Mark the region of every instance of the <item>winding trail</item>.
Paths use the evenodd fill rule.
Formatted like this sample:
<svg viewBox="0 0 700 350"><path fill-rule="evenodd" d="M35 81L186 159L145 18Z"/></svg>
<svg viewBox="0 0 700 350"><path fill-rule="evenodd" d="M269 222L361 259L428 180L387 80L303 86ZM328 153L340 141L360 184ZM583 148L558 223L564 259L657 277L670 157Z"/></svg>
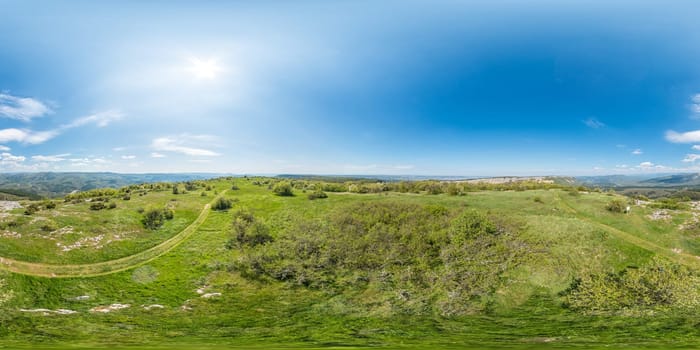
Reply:
<svg viewBox="0 0 700 350"><path fill-rule="evenodd" d="M644 249L655 253L665 257L674 262L696 270L700 270L700 257L685 253L676 253L670 248L664 247L609 225L595 221L573 208L566 200L559 196L561 203L573 214L579 219L587 222L604 230L629 243Z"/></svg>
<svg viewBox="0 0 700 350"><path fill-rule="evenodd" d="M65 265L37 263L28 262L0 257L0 270L26 275L57 278L89 277L100 276L119 272L133 268L151 261L170 251L189 238L208 217L212 203L227 192L223 191L213 201L205 205L196 219L184 229L172 237L155 246L143 251L124 257L118 259L88 264Z"/></svg>

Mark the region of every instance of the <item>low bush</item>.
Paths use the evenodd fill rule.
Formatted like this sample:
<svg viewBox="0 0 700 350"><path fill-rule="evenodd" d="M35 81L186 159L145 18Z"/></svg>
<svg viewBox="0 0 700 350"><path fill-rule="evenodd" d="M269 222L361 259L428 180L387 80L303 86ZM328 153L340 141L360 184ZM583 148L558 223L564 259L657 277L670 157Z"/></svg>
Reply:
<svg viewBox="0 0 700 350"><path fill-rule="evenodd" d="M172 220L174 216L174 212L170 209L150 209L145 211L144 215L141 221L143 225L146 229L155 230L159 228L164 224L166 220Z"/></svg>
<svg viewBox="0 0 700 350"><path fill-rule="evenodd" d="M272 190L276 195L281 196L292 196L294 195L292 187L290 183L282 181L277 183L273 186Z"/></svg>
<svg viewBox="0 0 700 350"><path fill-rule="evenodd" d="M214 210L220 211L227 210L231 208L234 202L234 200L226 198L220 197L215 202L212 206L211 208Z"/></svg>
<svg viewBox="0 0 700 350"><path fill-rule="evenodd" d="M607 210L614 213L621 213L625 212L627 206L627 202L620 199L615 199L611 201L606 205L606 210Z"/></svg>
<svg viewBox="0 0 700 350"><path fill-rule="evenodd" d="M308 197L309 200L322 199L327 198L328 196L325 192L318 190L320 191L315 191L309 194Z"/></svg>

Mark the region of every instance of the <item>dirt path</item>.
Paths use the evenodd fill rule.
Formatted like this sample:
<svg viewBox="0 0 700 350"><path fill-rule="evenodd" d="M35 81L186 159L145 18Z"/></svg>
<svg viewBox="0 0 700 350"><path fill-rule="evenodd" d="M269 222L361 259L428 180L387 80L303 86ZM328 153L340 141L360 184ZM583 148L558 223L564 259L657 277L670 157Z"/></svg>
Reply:
<svg viewBox="0 0 700 350"><path fill-rule="evenodd" d="M576 218L587 222L604 230L629 243L658 254L667 258L672 261L696 270L700 270L700 257L684 253L674 252L672 248L663 247L647 240L611 226L593 220L582 214L575 209L565 200L560 195L559 197L561 203L568 208L571 213L576 215Z"/></svg>
<svg viewBox="0 0 700 350"><path fill-rule="evenodd" d="M206 204L195 221L173 237L155 246L141 252L121 258L113 260L89 264L67 265L46 264L26 262L0 257L0 270L9 271L15 273L36 276L61 278L80 277L90 277L110 274L126 270L146 263L168 252L190 237L208 217L212 201L211 203ZM220 195L227 193L224 190Z"/></svg>

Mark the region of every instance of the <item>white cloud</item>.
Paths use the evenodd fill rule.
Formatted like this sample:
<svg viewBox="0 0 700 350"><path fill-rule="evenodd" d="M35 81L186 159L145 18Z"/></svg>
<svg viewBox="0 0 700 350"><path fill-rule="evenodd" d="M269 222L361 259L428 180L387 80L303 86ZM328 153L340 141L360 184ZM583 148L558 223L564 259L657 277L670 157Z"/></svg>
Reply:
<svg viewBox="0 0 700 350"><path fill-rule="evenodd" d="M151 146L156 151L181 153L190 156L203 156L205 157L218 156L221 154L204 148L200 144L207 143L211 143L216 137L209 135L195 135L183 134L176 137L161 137L153 140Z"/></svg>
<svg viewBox="0 0 700 350"><path fill-rule="evenodd" d="M9 142L18 142L26 144L39 144L47 141L53 138L59 134L59 132L54 130L50 131L34 131L27 129L22 129L11 128L0 130L0 142L4 143Z"/></svg>
<svg viewBox="0 0 700 350"><path fill-rule="evenodd" d="M681 161L686 162L693 163L697 160L700 159L700 154L686 154L686 157Z"/></svg>
<svg viewBox="0 0 700 350"><path fill-rule="evenodd" d="M120 157L122 158L121 159L129 160L134 159L137 157L134 155L124 155Z"/></svg>
<svg viewBox="0 0 700 350"><path fill-rule="evenodd" d="M41 117L53 111L43 103L35 99L23 97L17 97L4 93L0 93L0 116L12 119L20 120L26 122L31 121L32 118Z"/></svg>
<svg viewBox="0 0 700 350"><path fill-rule="evenodd" d="M122 119L124 115L120 112L115 110L106 111L97 113L83 117L79 118L61 128L66 129L73 128L89 124L94 124L100 127L105 127L114 121Z"/></svg>
<svg viewBox="0 0 700 350"><path fill-rule="evenodd" d="M115 147L111 149L116 152L120 152L126 150L126 147Z"/></svg>
<svg viewBox="0 0 700 350"><path fill-rule="evenodd" d="M58 155L48 155L50 156L39 155L31 156L32 160L40 162L59 162L68 160L64 157L67 157L71 155L69 154L60 154Z"/></svg>
<svg viewBox="0 0 700 350"><path fill-rule="evenodd" d="M632 151L631 154L634 155L639 155L643 154L642 150L640 149L636 149Z"/></svg>
<svg viewBox="0 0 700 350"><path fill-rule="evenodd" d="M697 119L700 118L700 94L696 94L691 97L691 103L689 106L689 108L692 114L691 113L691 118Z"/></svg>
<svg viewBox="0 0 700 350"><path fill-rule="evenodd" d="M654 164L651 162L647 162L649 161L640 163L638 167L643 168L650 168L654 167Z"/></svg>
<svg viewBox="0 0 700 350"><path fill-rule="evenodd" d="M673 143L693 143L700 142L700 130L691 131L682 133L674 132L676 131L668 130L665 135L666 140Z"/></svg>
<svg viewBox="0 0 700 350"><path fill-rule="evenodd" d="M157 152L152 152L150 156L153 158L162 158L166 157L165 155Z"/></svg>
<svg viewBox="0 0 700 350"><path fill-rule="evenodd" d="M700 150L700 145L693 145L691 148L691 149L696 150Z"/></svg>
<svg viewBox="0 0 700 350"><path fill-rule="evenodd" d="M13 154L6 152L2 152L4 153L0 153L0 159L4 162L24 162L27 158L23 156L19 156L11 155Z"/></svg>
<svg viewBox="0 0 700 350"><path fill-rule="evenodd" d="M20 129L14 128L0 129L0 143L13 142L17 142L25 144L41 144L59 135L66 130L90 124L95 124L99 127L104 127L113 121L121 119L124 115L119 112L115 111L106 111L77 119L70 123L59 127L57 129L45 131L35 131L28 129Z"/></svg>
<svg viewBox="0 0 700 350"><path fill-rule="evenodd" d="M2 145L0 145L0 151L10 151L11 149L12 148Z"/></svg>
<svg viewBox="0 0 700 350"><path fill-rule="evenodd" d="M593 117L592 117L583 121L585 125L591 128L598 129L606 126L605 124Z"/></svg>

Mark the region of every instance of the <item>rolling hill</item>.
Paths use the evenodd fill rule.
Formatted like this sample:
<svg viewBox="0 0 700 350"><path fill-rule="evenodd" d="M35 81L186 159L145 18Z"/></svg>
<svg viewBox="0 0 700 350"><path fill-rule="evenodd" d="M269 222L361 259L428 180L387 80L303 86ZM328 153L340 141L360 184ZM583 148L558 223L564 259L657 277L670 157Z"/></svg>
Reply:
<svg viewBox="0 0 700 350"><path fill-rule="evenodd" d="M480 348L506 345L513 348L626 346L665 347L697 344L700 337L695 314L700 307L699 208L694 202L662 201L633 202L613 193L582 191L559 184L530 182L485 184L430 181L376 183L267 178L226 178L175 183L152 183L74 193L61 200L22 202L22 208L5 210L0 218L0 343L12 347L110 347L115 344L175 348L259 348L318 347ZM631 212L618 212L628 204Z"/></svg>

